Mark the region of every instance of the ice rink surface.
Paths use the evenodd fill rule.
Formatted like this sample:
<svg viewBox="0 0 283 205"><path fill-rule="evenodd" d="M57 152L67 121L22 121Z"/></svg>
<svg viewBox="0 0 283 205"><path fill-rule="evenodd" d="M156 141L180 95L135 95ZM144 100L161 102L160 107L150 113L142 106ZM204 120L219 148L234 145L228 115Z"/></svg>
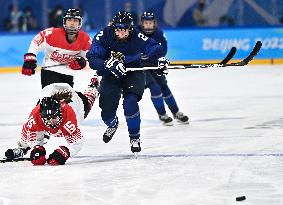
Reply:
<svg viewBox="0 0 283 205"><path fill-rule="evenodd" d="M146 90L140 105L142 121L141 135L142 151L136 160L130 150L127 129L121 105L118 114L121 124L112 141L105 145L101 138L106 128L100 118L100 109L97 101L89 116L82 125L85 142L82 150L77 157L70 159L65 166L32 166L30 162L17 162L0 164L0 205L48 205L52 204L65 205L161 205L228 205L232 204L259 205L283 205L283 66L266 66L250 66L243 68L233 68L182 70L171 71L168 76L169 85L182 112L190 116L190 125L182 125L176 122L170 127L163 126L159 121L150 99L149 90ZM18 74L0 74L0 154L3 158L6 149L15 145L20 136L21 126L35 105L40 93L40 77L38 72L35 76L29 77ZM83 91L91 76L91 71L77 72L75 90ZM236 202L235 197L246 195L246 201Z"/></svg>

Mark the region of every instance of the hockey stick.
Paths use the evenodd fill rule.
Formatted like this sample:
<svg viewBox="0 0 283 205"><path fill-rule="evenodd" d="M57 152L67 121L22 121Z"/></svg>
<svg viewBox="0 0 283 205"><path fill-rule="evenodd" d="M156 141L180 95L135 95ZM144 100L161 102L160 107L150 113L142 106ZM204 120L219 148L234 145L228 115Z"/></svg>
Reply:
<svg viewBox="0 0 283 205"><path fill-rule="evenodd" d="M227 64L234 56L237 50L237 49L236 47L232 47L226 57L220 62L217 64ZM180 65L180 64L172 63L171 65L173 66L174 65ZM184 63L186 64L181 64L182 65L192 65L188 63Z"/></svg>
<svg viewBox="0 0 283 205"><path fill-rule="evenodd" d="M237 50L236 47L232 47L228 54L227 55L219 64L227 64L234 56Z"/></svg>
<svg viewBox="0 0 283 205"><path fill-rule="evenodd" d="M200 68L217 68L224 67L239 66L243 66L247 65L250 61L252 61L255 56L257 55L260 50L262 45L261 41L257 41L253 49L247 57L241 61L235 63L223 64L218 63L212 64L197 64L181 65L169 66L166 68L171 69L183 69ZM159 68L157 67L145 67L141 68L127 68L127 71L131 71L148 70L155 70Z"/></svg>
<svg viewBox="0 0 283 205"><path fill-rule="evenodd" d="M232 47L227 55L219 64L225 64L229 62L234 56L236 52L237 48L236 50L236 47ZM65 63L63 64L59 64L47 66L40 67L43 69L53 67L64 66L69 64ZM174 65L176 64L171 64ZM191 65L190 63L189 65Z"/></svg>
<svg viewBox="0 0 283 205"><path fill-rule="evenodd" d="M236 52L237 48L236 50L236 47L232 47L228 54L227 55L219 64L225 64L229 62L234 56ZM67 63L63 63L65 64L59 64L46 66L40 67L43 69L53 67L64 66L69 64ZM176 64L171 64L174 65ZM184 65L186 65L185 63Z"/></svg>
<svg viewBox="0 0 283 205"><path fill-rule="evenodd" d="M46 66L41 67L42 69L54 67L63 66L68 65L68 63L63 63L65 64L59 64Z"/></svg>
<svg viewBox="0 0 283 205"><path fill-rule="evenodd" d="M0 163L14 162L27 161L31 161L31 159L29 158L16 158L12 159L6 158L2 158L1 160L0 158Z"/></svg>

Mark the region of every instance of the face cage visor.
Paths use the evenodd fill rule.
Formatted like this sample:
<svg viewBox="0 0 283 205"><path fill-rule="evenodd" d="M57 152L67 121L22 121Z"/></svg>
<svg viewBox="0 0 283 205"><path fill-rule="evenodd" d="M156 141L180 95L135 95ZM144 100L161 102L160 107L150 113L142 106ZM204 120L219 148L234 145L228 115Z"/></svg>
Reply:
<svg viewBox="0 0 283 205"><path fill-rule="evenodd" d="M142 29L145 34L149 35L153 33L154 33L155 29L156 31L157 26L156 25L156 21L153 19L146 19L146 18L142 20ZM145 21L153 21L154 23L154 24L153 28L149 28L145 29L143 23Z"/></svg>
<svg viewBox="0 0 283 205"><path fill-rule="evenodd" d="M60 126L58 125L60 125L62 121L62 117L60 113L54 113L56 114L51 114L41 115L41 117L45 125L49 128L55 129L56 128Z"/></svg>
<svg viewBox="0 0 283 205"><path fill-rule="evenodd" d="M74 34L78 33L82 26L82 17L78 16L72 16L68 15L64 17L63 20L63 26L67 34L73 35ZM73 28L67 27L66 22L67 19L72 19L71 18L80 20L79 21L79 25L76 30L76 28Z"/></svg>

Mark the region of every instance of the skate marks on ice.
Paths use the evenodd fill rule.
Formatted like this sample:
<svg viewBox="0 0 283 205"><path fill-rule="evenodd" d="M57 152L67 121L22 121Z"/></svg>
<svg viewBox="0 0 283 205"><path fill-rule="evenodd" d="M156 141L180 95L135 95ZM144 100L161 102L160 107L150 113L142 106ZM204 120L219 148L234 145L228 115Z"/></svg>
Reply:
<svg viewBox="0 0 283 205"><path fill-rule="evenodd" d="M98 163L109 162L127 160L132 160L136 159L139 160L158 159L158 158L162 159L166 158L168 159L187 158L204 158L208 157L208 158L212 157L219 158L227 157L234 158L239 158L264 157L268 157L272 158L277 157L282 157L283 159L283 151L282 153L278 152L279 153L198 153L170 154L140 154L136 155L132 154L118 155L107 155L85 156L77 156L71 159L68 163L69 165L72 164L77 164Z"/></svg>
<svg viewBox="0 0 283 205"><path fill-rule="evenodd" d="M254 126L247 127L244 129L283 129L283 118L278 118L280 119L277 119L269 121L264 122L260 124L258 124Z"/></svg>
<svg viewBox="0 0 283 205"><path fill-rule="evenodd" d="M261 156L263 157L253 158L245 157L240 160L236 165L232 167L231 172L225 183L219 184L211 188L210 189L209 193L214 196L219 198L223 197L223 193L225 193L225 200L229 205L231 200L227 200L227 198L234 199L239 196L246 196L247 203L250 204L264 205L268 204L273 205L277 205L282 204L283 194L281 187L281 182L279 179L283 176L281 171L283 167L283 165L280 161L283 159L279 157L275 157ZM271 176L270 173L275 173Z"/></svg>
<svg viewBox="0 0 283 205"><path fill-rule="evenodd" d="M21 126L25 123L21 122L0 122L0 127L5 127L10 126L8 127L15 126Z"/></svg>
<svg viewBox="0 0 283 205"><path fill-rule="evenodd" d="M204 119L192 120L192 122L209 122L220 121L235 120L242 120L247 118L243 117L219 117L217 118L210 118Z"/></svg>
<svg viewBox="0 0 283 205"><path fill-rule="evenodd" d="M9 198L3 197L0 196L0 205L9 205L11 201Z"/></svg>

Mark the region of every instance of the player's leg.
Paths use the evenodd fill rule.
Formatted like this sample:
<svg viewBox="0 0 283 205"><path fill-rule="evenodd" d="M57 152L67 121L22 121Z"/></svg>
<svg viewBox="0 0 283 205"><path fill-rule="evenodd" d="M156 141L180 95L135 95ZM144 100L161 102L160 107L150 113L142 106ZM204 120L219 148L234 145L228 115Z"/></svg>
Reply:
<svg viewBox="0 0 283 205"><path fill-rule="evenodd" d="M154 75L154 78L160 87L161 91L163 95L163 98L168 107L172 113L175 119L176 119L181 122L186 123L188 123L189 118L181 112L180 113L179 108L173 95L168 85L167 80L165 76L162 76Z"/></svg>
<svg viewBox="0 0 283 205"><path fill-rule="evenodd" d="M117 108L118 108L120 97L121 99L121 89L114 78L106 76L102 78L101 83L99 88L100 94L99 101L99 105L101 109L101 115L102 119L104 122L108 127L104 134L103 135L103 140L106 144L107 143L111 140L115 133L118 127L118 122L119 124L118 118L116 115Z"/></svg>
<svg viewBox="0 0 283 205"><path fill-rule="evenodd" d="M142 72L134 72L127 74L127 75L125 79L124 78L122 83L123 91L123 105L124 113L126 120L127 123L130 140L131 146L131 151L134 152L139 152L141 151L140 142L140 126L141 122L140 115L140 111L138 103L141 99L144 91L145 86L144 79L144 73Z"/></svg>
<svg viewBox="0 0 283 205"><path fill-rule="evenodd" d="M84 92L83 96L80 96L84 104L85 108L84 107L85 114L84 118L86 118L92 107L96 99L99 95L98 88L99 84L99 80L97 75L96 75L92 77L90 82L85 91Z"/></svg>
<svg viewBox="0 0 283 205"><path fill-rule="evenodd" d="M148 87L150 90L151 96L151 100L158 114L159 118L164 124L165 125L173 125L172 121L173 121L171 117L169 117L166 113L163 97L161 90L158 84L154 78L152 76L150 71L146 71L145 77L146 87Z"/></svg>

